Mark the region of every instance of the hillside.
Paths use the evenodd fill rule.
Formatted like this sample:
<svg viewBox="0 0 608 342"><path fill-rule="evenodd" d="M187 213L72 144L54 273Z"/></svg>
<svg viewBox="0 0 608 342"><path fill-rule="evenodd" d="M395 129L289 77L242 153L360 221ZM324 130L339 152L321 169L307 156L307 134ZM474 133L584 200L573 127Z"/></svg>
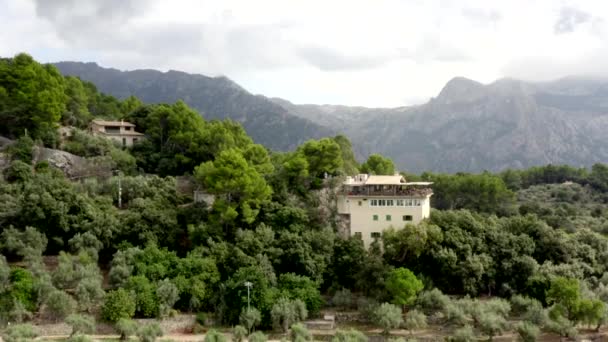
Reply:
<svg viewBox="0 0 608 342"><path fill-rule="evenodd" d="M342 128L363 153L379 153L393 158L398 166L409 171L418 172L426 170L450 172L464 171L499 170L507 168L520 168L551 163L585 166L608 159L608 147L604 132L608 127L608 81L585 79L572 77L545 83L531 83L510 79L503 79L487 85L459 77L448 82L437 97L422 105L407 108L375 109L332 106L298 105L276 101L296 115L329 125L335 129Z"/></svg>
<svg viewBox="0 0 608 342"><path fill-rule="evenodd" d="M290 150L309 139L332 135L333 131L310 121L291 114L285 109L262 96L253 95L226 77L209 77L176 71L161 72L153 70L120 71L115 69L103 68L94 63L61 62L54 65L65 75L72 75L94 83L100 91L122 99L134 95L146 103L171 103L181 99L187 104L201 112L207 119L220 119L229 118L241 123L249 134L255 141L275 150Z"/></svg>
<svg viewBox="0 0 608 342"><path fill-rule="evenodd" d="M97 85L100 90L120 98L135 95L147 103L172 102L181 99L210 118L230 118L241 123L255 141L273 149L289 150L306 140L343 132L351 139L358 158L362 159L372 153L379 153L392 158L400 169L415 172L430 170L440 172L499 170L507 168L522 168L550 163L586 166L608 159L608 148L603 133L608 127L607 81L572 77L546 83L533 83L510 79L503 79L487 85L461 77L454 78L446 84L437 97L420 106L392 108L372 108L331 105L297 105L283 99L254 96L226 77L213 78L174 71L164 73L152 70L121 71L103 68L93 63L62 62L55 64L63 74L78 76Z"/></svg>

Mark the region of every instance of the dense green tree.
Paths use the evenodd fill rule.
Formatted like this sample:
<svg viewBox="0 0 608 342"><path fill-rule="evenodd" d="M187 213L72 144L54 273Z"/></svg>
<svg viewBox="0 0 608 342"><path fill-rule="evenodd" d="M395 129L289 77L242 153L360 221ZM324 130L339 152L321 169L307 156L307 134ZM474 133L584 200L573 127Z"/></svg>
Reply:
<svg viewBox="0 0 608 342"><path fill-rule="evenodd" d="M134 316L136 306L135 301L130 293L120 287L119 289L110 292L106 295L101 314L102 318L110 322L117 322L121 319L128 319Z"/></svg>
<svg viewBox="0 0 608 342"><path fill-rule="evenodd" d="M63 291L54 289L49 295L45 303L45 311L48 317L53 318L56 322L63 319L74 312L77 307L77 303L70 295Z"/></svg>
<svg viewBox="0 0 608 342"><path fill-rule="evenodd" d="M179 298L179 291L177 287L168 279L164 279L158 283L156 290L156 296L158 299L159 306L158 307L158 311L159 317L163 318L168 316Z"/></svg>
<svg viewBox="0 0 608 342"><path fill-rule="evenodd" d="M361 172L374 175L394 175L396 170L393 161L390 159L378 154L371 154L368 158L360 167Z"/></svg>
<svg viewBox="0 0 608 342"><path fill-rule="evenodd" d="M284 297L283 297L278 299L272 307L271 314L272 319L275 329L282 329L283 332L287 332L288 328L293 324L306 319L308 315L305 304L300 299L290 300Z"/></svg>
<svg viewBox="0 0 608 342"><path fill-rule="evenodd" d="M195 171L195 176L203 185L208 192L216 196L213 207L222 223L231 224L237 220L251 224L258 214L260 205L269 199L272 191L258 171L253 166L249 165L241 153L237 149L232 149L221 152L214 161L201 164Z"/></svg>
<svg viewBox="0 0 608 342"><path fill-rule="evenodd" d="M62 114L65 110L67 98L64 93L65 89L64 78L53 65L43 65L35 61L31 56L21 53L12 58L0 59L0 119L3 123L0 129L0 134L16 137L22 135L26 129L36 139L41 139L48 145L54 145L56 141L56 128Z"/></svg>
<svg viewBox="0 0 608 342"><path fill-rule="evenodd" d="M320 179L324 178L325 174L330 175L335 175L343 165L342 152L340 145L337 142L330 138L324 138L317 141L315 140L309 140L298 148L298 152L306 159L310 176Z"/></svg>
<svg viewBox="0 0 608 342"><path fill-rule="evenodd" d="M402 306L408 305L413 303L418 293L423 289L424 285L409 269L403 268L398 268L391 271L386 282L386 287L393 297L393 303Z"/></svg>
<svg viewBox="0 0 608 342"><path fill-rule="evenodd" d="M333 139L340 147L343 163L342 167L343 171L346 175L354 175L358 173L358 168L359 166L356 160L352 147L350 140L344 135L336 135Z"/></svg>

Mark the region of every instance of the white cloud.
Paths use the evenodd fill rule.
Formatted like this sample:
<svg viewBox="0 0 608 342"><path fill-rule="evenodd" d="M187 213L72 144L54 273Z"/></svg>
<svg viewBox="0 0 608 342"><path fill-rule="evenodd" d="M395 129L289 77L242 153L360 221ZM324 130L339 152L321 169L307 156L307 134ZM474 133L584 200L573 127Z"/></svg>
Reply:
<svg viewBox="0 0 608 342"><path fill-rule="evenodd" d="M56 0L0 0L0 28L5 34L0 36L0 56L10 56L25 50L41 61L73 60L96 61L104 66L126 69L153 68L164 70L173 69L212 75L225 74L254 93L282 97L297 103L333 103L374 106L399 106L423 101L437 94L446 81L455 76L465 76L485 83L506 76L535 80L544 80L577 73L596 75L608 73L605 20L608 16L608 4L593 0L575 2L546 0L533 1L441 0L380 1L264 0L256 1L234 0L218 1L177 0L170 2L154 0Z"/></svg>

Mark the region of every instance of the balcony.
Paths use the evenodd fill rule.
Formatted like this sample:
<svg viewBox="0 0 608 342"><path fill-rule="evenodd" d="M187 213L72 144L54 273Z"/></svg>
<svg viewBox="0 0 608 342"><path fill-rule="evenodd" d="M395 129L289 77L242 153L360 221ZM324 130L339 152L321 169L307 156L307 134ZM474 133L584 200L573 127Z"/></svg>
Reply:
<svg viewBox="0 0 608 342"><path fill-rule="evenodd" d="M387 196L420 197L426 197L433 194L432 189L428 188L408 187L404 188L400 187L382 188L360 186L358 187L344 188L341 193L345 195L352 196Z"/></svg>

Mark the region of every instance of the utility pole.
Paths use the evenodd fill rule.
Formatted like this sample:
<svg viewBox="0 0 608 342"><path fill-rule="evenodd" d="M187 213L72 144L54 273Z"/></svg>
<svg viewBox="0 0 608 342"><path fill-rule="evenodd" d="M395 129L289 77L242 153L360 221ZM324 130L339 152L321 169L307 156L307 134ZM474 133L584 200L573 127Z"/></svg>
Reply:
<svg viewBox="0 0 608 342"><path fill-rule="evenodd" d="M254 285L250 282L248 281L243 284L247 287L248 301L248 312L250 308L250 288Z"/></svg>

